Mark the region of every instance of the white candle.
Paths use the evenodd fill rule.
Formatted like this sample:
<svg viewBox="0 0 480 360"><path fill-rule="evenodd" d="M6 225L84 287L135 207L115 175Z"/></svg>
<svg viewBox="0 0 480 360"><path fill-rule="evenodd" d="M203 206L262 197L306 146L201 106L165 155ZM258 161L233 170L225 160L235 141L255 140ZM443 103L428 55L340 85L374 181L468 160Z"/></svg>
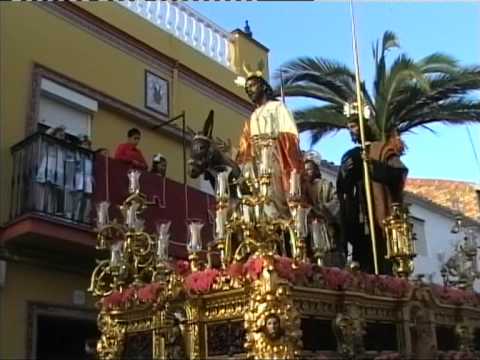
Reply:
<svg viewBox="0 0 480 360"><path fill-rule="evenodd" d="M123 253L122 252L122 247L123 243L119 240L118 242L111 245L111 253L110 266L114 267L118 267L120 265L122 258Z"/></svg>
<svg viewBox="0 0 480 360"><path fill-rule="evenodd" d="M243 205L242 206L242 214L243 220L246 224L250 224L251 222L250 210L250 206L249 206L245 204Z"/></svg>
<svg viewBox="0 0 480 360"><path fill-rule="evenodd" d="M216 238L219 239L223 239L225 236L225 227L227 219L227 214L228 208L223 208L225 209L218 209L216 215L216 222L215 226Z"/></svg>
<svg viewBox="0 0 480 360"><path fill-rule="evenodd" d="M145 219L139 219L137 218L135 222L135 226L134 227L136 232L143 232L144 228Z"/></svg>
<svg viewBox="0 0 480 360"><path fill-rule="evenodd" d="M324 221L316 219L314 219L311 224L311 229L313 241L313 245L314 249L322 252L326 252L332 250L333 246L330 240L327 227Z"/></svg>
<svg viewBox="0 0 480 360"><path fill-rule="evenodd" d="M309 206L308 208L304 207L300 207L296 209L295 218L294 217L295 222L295 226L297 231L298 236L302 238L307 236L308 232L307 219L308 214L311 208Z"/></svg>
<svg viewBox="0 0 480 360"><path fill-rule="evenodd" d="M201 250L202 249L201 230L204 225L201 221L192 221L189 225L189 231L190 239L188 247L191 252L197 252Z"/></svg>
<svg viewBox="0 0 480 360"><path fill-rule="evenodd" d="M297 169L293 169L290 174L290 184L289 195L293 198L297 198L301 197L301 189L300 174L295 170Z"/></svg>
<svg viewBox="0 0 480 360"><path fill-rule="evenodd" d="M231 167L227 167L227 169L217 174L217 184L216 194L217 198L221 199L223 198L227 198L230 196L229 187L229 176L231 171Z"/></svg>
<svg viewBox="0 0 480 360"><path fill-rule="evenodd" d="M263 175L267 174L271 172L272 154L272 150L270 145L266 146L261 147L261 162L260 166L261 174Z"/></svg>
<svg viewBox="0 0 480 360"><path fill-rule="evenodd" d="M166 220L160 222L156 224L157 234L157 259L162 261L167 260L168 256L168 244L170 235L169 230L171 222Z"/></svg>
<svg viewBox="0 0 480 360"><path fill-rule="evenodd" d="M137 222L137 210L139 206L139 204L137 203L133 203L127 208L126 213L126 217L125 221L126 225L129 229L135 229Z"/></svg>
<svg viewBox="0 0 480 360"><path fill-rule="evenodd" d="M141 175L141 172L137 170L133 170L133 169L128 172L129 186L129 194L137 192L140 190L139 179Z"/></svg>
<svg viewBox="0 0 480 360"><path fill-rule="evenodd" d="M105 226L109 223L109 215L108 211L110 204L108 201L103 201L98 204L97 205L97 228L101 228Z"/></svg>

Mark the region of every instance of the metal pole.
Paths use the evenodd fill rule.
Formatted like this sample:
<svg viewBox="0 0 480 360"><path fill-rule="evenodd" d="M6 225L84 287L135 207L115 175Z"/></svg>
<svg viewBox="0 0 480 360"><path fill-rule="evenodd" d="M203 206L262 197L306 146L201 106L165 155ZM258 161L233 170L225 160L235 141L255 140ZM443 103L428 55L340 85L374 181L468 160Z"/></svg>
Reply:
<svg viewBox="0 0 480 360"><path fill-rule="evenodd" d="M284 88L283 77L283 72L281 68L280 69L280 92L282 103L285 104Z"/></svg>
<svg viewBox="0 0 480 360"><path fill-rule="evenodd" d="M368 216L372 247L374 264L375 274L379 274L378 267L376 241L374 217L372 198L370 174L367 159L366 157L367 151L365 143L365 133L363 113L363 108L361 92L361 88L358 51L357 44L356 30L353 6L353 0L350 0L351 25L352 27L352 42L354 57L355 73L356 93L358 108L358 112L361 144L362 152L364 179Z"/></svg>

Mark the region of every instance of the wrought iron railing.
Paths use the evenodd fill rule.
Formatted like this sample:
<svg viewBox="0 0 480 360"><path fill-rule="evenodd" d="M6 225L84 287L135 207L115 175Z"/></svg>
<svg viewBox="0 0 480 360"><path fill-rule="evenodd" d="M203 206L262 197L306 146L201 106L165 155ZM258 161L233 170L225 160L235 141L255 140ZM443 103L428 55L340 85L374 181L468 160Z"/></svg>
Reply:
<svg viewBox="0 0 480 360"><path fill-rule="evenodd" d="M123 6L161 29L170 33L179 39L227 68L232 69L231 39L230 41L231 34L214 23L184 3L179 1L159 1L137 0L131 1L122 0L114 2Z"/></svg>
<svg viewBox="0 0 480 360"><path fill-rule="evenodd" d="M33 212L47 214L78 223L91 224L92 216L94 176L94 152L63 140L41 133L35 133L12 147L13 165L13 170L11 190L11 198L10 219L12 220L24 214Z"/></svg>

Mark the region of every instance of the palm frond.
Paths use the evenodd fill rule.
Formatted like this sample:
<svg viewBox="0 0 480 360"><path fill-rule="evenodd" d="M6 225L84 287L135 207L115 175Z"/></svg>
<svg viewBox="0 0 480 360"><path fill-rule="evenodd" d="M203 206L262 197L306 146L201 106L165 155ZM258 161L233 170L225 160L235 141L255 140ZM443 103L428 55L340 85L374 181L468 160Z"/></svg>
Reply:
<svg viewBox="0 0 480 360"><path fill-rule="evenodd" d="M294 117L296 120L298 128L300 132L310 132L311 138L311 145L313 145L326 135L335 133L340 130L346 128L348 120L343 113L343 108L330 105L319 107L312 107L294 112Z"/></svg>

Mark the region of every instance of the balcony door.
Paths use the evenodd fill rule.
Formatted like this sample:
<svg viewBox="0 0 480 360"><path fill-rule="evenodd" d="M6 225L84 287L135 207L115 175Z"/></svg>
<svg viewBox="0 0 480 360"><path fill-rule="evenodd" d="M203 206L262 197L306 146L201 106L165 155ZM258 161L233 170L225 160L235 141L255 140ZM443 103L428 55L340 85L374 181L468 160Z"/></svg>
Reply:
<svg viewBox="0 0 480 360"><path fill-rule="evenodd" d="M95 311L71 309L57 306L34 305L32 316L32 325L31 351L30 358L41 360L81 360L94 359L91 355L87 354L86 347L87 342L93 344L100 336L97 327Z"/></svg>

